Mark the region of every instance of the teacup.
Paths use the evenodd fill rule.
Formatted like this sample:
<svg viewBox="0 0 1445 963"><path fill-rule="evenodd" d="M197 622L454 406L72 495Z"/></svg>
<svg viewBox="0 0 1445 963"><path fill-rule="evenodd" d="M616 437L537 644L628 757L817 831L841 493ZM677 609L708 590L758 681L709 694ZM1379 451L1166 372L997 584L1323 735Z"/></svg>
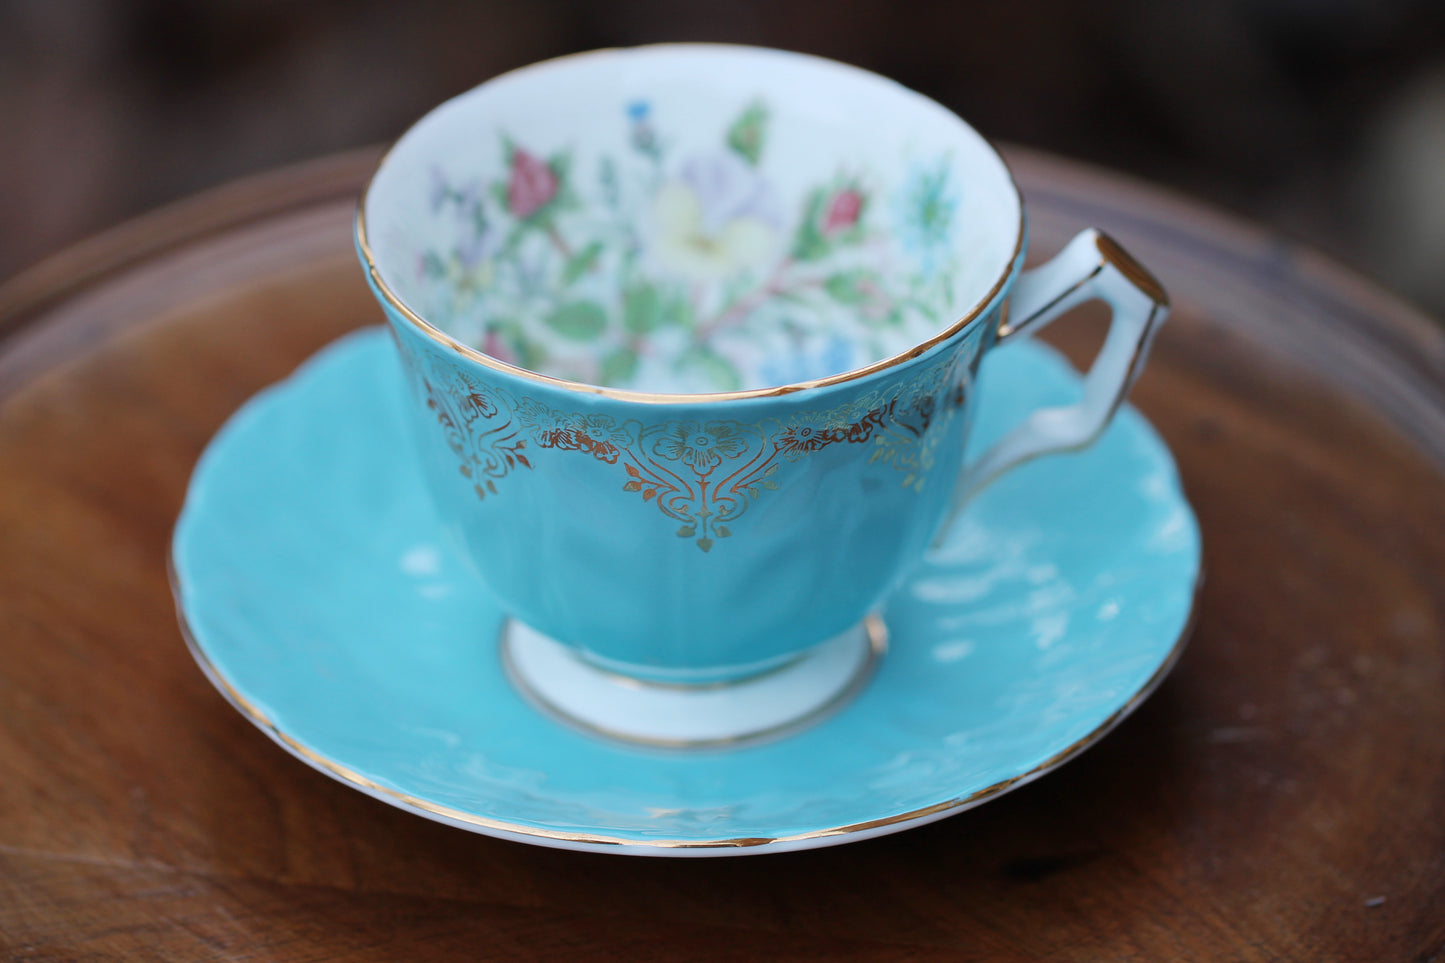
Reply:
<svg viewBox="0 0 1445 963"><path fill-rule="evenodd" d="M937 103L866 71L801 54L734 46L684 44L595 52L545 62L498 77L430 112L393 146L368 188L355 224L358 248L415 392L419 449L440 516L510 619L503 643L515 680L537 701L588 727L639 741L693 745L746 738L811 719L858 687L883 644L878 608L980 486L1031 456L1085 446L1100 433L1136 378L1168 303L1159 283L1102 233L1086 231L1046 265L1023 272L1027 230L1020 197L1003 160L975 130ZM1036 411L973 465L962 464L980 361L989 350L1092 298L1110 303L1114 321L1077 406Z"/></svg>

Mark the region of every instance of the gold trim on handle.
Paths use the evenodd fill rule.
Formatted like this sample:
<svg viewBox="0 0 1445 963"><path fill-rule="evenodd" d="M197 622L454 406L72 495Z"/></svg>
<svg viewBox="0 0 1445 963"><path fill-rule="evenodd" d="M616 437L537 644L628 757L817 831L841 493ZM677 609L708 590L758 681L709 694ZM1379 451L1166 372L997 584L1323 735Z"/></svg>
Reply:
<svg viewBox="0 0 1445 963"><path fill-rule="evenodd" d="M1102 260L1087 274L1062 291L1048 302L1027 316L1012 324L1006 313L1002 318L996 334L999 342L1027 330L1041 319L1049 315L1052 310L1063 301L1077 292L1097 277L1103 270L1106 265Z"/></svg>
<svg viewBox="0 0 1445 963"><path fill-rule="evenodd" d="M1110 236L1102 231L1095 229L1095 245L1104 261L1117 269L1120 273L1160 307L1167 308L1170 304L1168 293L1151 273Z"/></svg>
<svg viewBox="0 0 1445 963"><path fill-rule="evenodd" d="M1094 242L1101 259L1090 272L1059 293L1048 302L1027 316L1012 323L1006 311L1002 314L997 330L997 339L1002 341L1029 328L1040 319L1048 315L1063 301L1076 293L1100 274L1105 267L1112 266L1128 281L1154 302L1155 308L1148 321L1151 325L1159 309L1167 309L1170 305L1169 296L1159 281L1141 264L1110 236L1094 227Z"/></svg>

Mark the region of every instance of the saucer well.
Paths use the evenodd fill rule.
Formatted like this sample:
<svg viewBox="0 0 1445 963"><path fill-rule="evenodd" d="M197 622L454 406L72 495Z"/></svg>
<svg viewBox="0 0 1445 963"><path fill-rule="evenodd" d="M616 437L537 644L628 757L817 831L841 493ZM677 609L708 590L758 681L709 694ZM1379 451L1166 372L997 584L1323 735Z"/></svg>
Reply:
<svg viewBox="0 0 1445 963"><path fill-rule="evenodd" d="M1200 535L1167 448L1143 418L1127 406L1096 445L1078 454L1042 459L1008 474L976 498L942 547L914 571L883 612L889 647L861 693L817 725L777 741L728 750L679 752L622 745L576 731L534 708L509 682L496 644L505 616L451 548L414 463L405 384L386 332L374 328L344 338L244 406L211 442L195 471L172 543L172 574L180 618L192 652L218 689L267 734L306 763L383 801L454 826L507 839L570 849L657 855L722 855L805 849L891 833L962 811L1043 774L1092 745L1150 694L1176 660L1190 624L1200 567ZM1073 369L1046 347L1024 342L989 354L971 449L978 450L1034 406L1068 402L1079 389Z"/></svg>

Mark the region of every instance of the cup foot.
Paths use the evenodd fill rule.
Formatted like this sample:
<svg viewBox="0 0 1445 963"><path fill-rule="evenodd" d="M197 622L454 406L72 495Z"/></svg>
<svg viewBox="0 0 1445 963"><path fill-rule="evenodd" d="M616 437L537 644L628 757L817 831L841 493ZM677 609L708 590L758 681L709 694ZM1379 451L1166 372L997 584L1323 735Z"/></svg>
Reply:
<svg viewBox="0 0 1445 963"><path fill-rule="evenodd" d="M596 667L559 642L514 619L506 621L501 637L501 655L511 682L535 705L573 726L593 734L640 745L685 749L730 747L788 734L828 716L862 689L887 645L887 630L876 614L776 669L735 681L695 685L653 682L619 674Z"/></svg>

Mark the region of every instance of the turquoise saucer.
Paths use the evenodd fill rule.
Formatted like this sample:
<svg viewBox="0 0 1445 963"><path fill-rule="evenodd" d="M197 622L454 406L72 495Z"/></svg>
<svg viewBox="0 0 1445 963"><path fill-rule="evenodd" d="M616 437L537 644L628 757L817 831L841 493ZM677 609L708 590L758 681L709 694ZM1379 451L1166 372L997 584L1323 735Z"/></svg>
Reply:
<svg viewBox="0 0 1445 963"><path fill-rule="evenodd" d="M213 440L194 473L171 548L177 606L194 655L224 696L276 741L309 764L383 801L458 827L518 841L572 849L655 855L720 855L805 849L883 835L959 812L1050 771L1097 741L1157 687L1184 645L1200 573L1200 536L1167 448L1143 418L1126 407L1097 445L1080 454L1044 459L1011 473L978 497L938 555L921 564L884 612L891 645L865 689L837 713L803 732L771 743L721 751L673 752L630 747L580 733L538 712L508 684L496 647L503 614L448 546L413 461L402 375L386 333L377 328L346 337L246 405ZM1024 343L999 349L988 357L974 450L1002 432L1017 411L1068 400L1078 389L1073 370L1045 347Z"/></svg>

